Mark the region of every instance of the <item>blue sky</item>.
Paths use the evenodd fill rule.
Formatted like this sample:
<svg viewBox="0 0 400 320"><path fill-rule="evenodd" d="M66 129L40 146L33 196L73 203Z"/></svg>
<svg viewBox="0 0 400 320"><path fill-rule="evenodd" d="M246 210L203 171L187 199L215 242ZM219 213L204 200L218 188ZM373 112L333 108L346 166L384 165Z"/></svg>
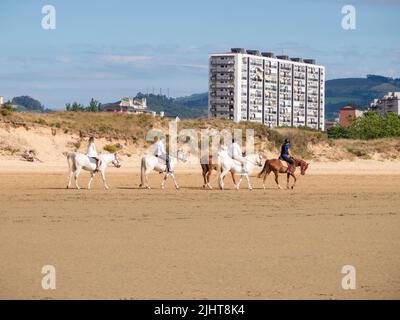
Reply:
<svg viewBox="0 0 400 320"><path fill-rule="evenodd" d="M172 97L207 91L208 81L207 58L210 53L227 51L232 47L242 47L307 58L315 58L319 64L325 65L328 79L347 77L362 77L370 73L400 78L400 0L307 0L285 1L249 0L245 1L225 0L168 0L129 1L125 0L101 1L49 0L43 1L1 0L0 5L0 94L7 99L23 94L34 96L49 108L63 108L66 102L76 101L87 104L91 96L103 102L117 101L121 96L133 96L139 91L146 92L167 93L167 88ZM346 3L356 7L356 30L344 30L341 26L342 15L341 10ZM56 8L56 30L45 30L41 28L42 6L50 4Z"/></svg>

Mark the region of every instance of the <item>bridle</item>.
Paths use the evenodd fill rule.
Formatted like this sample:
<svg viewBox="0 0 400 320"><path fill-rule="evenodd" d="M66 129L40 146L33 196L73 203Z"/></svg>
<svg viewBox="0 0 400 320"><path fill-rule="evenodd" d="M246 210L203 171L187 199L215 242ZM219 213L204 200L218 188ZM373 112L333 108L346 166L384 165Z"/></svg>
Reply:
<svg viewBox="0 0 400 320"><path fill-rule="evenodd" d="M120 168L121 166L120 161L118 157L118 155L116 152L114 155L114 161L113 159L112 163L116 168Z"/></svg>

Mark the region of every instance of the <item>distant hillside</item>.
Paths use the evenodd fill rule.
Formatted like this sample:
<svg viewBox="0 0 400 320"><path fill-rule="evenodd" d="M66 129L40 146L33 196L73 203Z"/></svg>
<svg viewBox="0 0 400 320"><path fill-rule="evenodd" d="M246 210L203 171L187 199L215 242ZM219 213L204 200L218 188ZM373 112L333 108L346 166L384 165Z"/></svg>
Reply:
<svg viewBox="0 0 400 320"><path fill-rule="evenodd" d="M367 78L351 78L335 79L326 81L326 119L332 119L336 118L341 107L347 104L351 104L360 107L368 107L372 99L380 98L389 91L400 91L400 78L396 79L374 75L367 75Z"/></svg>
<svg viewBox="0 0 400 320"><path fill-rule="evenodd" d="M146 97L147 103L149 109L157 112L164 111L166 116L178 116L181 118L195 118L207 116L208 112L208 93L194 94L189 96L177 98L169 98L164 95L144 94L138 93L136 97L141 98Z"/></svg>
<svg viewBox="0 0 400 320"><path fill-rule="evenodd" d="M374 99L383 97L383 95L390 91L400 91L400 78L396 79L375 75L367 75L367 78L351 78L335 79L326 81L326 117L328 120L332 120L338 117L339 110L341 107L349 104L363 108L368 107L370 102ZM208 93L201 93L199 94L194 94L188 97L178 98L174 100L177 104L176 107L181 108L181 105L185 105L184 109L186 114L190 117L190 112L195 110L196 116L202 113L206 116L207 112L208 98Z"/></svg>
<svg viewBox="0 0 400 320"><path fill-rule="evenodd" d="M25 111L42 112L45 110L42 104L37 100L29 96L18 96L20 97L15 97L11 100L11 104L15 106L16 107L18 111Z"/></svg>

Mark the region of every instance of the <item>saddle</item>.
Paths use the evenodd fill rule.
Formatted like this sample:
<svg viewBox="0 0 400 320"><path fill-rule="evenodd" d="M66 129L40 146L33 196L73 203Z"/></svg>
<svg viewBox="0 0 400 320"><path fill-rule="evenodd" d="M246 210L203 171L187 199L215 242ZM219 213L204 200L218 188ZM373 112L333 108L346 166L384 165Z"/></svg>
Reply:
<svg viewBox="0 0 400 320"><path fill-rule="evenodd" d="M283 167L288 168L288 163L286 161L279 159L278 159L280 162L282 166Z"/></svg>

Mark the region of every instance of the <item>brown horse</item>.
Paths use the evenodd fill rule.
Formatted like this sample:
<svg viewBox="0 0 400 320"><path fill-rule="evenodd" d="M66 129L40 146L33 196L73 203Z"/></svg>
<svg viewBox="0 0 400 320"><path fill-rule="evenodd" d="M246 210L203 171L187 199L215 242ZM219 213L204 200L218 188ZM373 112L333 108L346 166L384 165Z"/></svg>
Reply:
<svg viewBox="0 0 400 320"><path fill-rule="evenodd" d="M208 163L202 163L207 161L201 161L202 173L204 181L203 188L209 187L207 188L212 189L212 187L210 184L210 177L212 173L213 170L218 171L216 172L220 171L220 165L217 163L213 163L213 156L209 155ZM235 185L236 185L235 177L232 171L231 173L232 179Z"/></svg>
<svg viewBox="0 0 400 320"><path fill-rule="evenodd" d="M274 159L266 160L262 171L258 174L258 178L261 178L263 175L263 186L265 190L265 180L272 170L275 176L275 181L279 189L282 189L279 183L278 178L279 173L287 173L287 187L289 190L289 179L291 175L295 181L291 187L293 189L295 186L297 179L295 175L296 168L300 166L301 175L304 175L309 165L308 163L303 160L299 159L291 158L294 162L291 167L292 172L288 173L288 167L287 163L283 160L278 159Z"/></svg>

